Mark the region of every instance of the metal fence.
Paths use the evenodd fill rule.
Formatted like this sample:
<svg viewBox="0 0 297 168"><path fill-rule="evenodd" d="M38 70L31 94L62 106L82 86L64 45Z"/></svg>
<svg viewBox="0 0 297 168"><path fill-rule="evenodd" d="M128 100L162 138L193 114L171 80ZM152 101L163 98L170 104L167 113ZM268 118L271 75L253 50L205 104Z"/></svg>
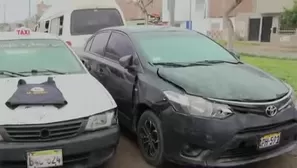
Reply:
<svg viewBox="0 0 297 168"><path fill-rule="evenodd" d="M281 29L277 30L277 33L280 34L288 34L292 35L297 34L297 29Z"/></svg>
<svg viewBox="0 0 297 168"><path fill-rule="evenodd" d="M223 40L224 38L224 34L222 30L210 30L212 31L207 31L207 36L215 40Z"/></svg>

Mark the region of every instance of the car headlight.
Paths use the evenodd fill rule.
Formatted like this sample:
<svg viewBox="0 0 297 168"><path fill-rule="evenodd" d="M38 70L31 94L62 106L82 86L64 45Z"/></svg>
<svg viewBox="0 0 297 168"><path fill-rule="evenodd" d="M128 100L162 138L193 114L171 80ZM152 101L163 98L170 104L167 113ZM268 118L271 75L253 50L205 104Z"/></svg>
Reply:
<svg viewBox="0 0 297 168"><path fill-rule="evenodd" d="M291 91L291 100L295 108L297 109L297 100L294 89L288 84L284 82L284 83Z"/></svg>
<svg viewBox="0 0 297 168"><path fill-rule="evenodd" d="M115 117L115 112L116 111L112 110L110 111L109 111L102 113L89 117L88 121L86 125L85 130L89 131L93 131L99 129L111 126L112 125L114 121L113 121Z"/></svg>
<svg viewBox="0 0 297 168"><path fill-rule="evenodd" d="M223 119L228 117L232 115L233 113L228 105L220 104L211 102L205 99L200 97L183 94L178 93L171 91L165 91L164 93L168 99L176 105L176 104L181 106L180 107L184 110L188 112L192 115L200 117L214 118Z"/></svg>

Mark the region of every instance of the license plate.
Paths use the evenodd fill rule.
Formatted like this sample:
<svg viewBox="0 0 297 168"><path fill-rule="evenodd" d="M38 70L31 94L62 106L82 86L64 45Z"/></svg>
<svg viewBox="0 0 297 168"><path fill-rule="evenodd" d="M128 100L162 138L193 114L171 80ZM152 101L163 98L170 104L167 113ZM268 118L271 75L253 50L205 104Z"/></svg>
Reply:
<svg viewBox="0 0 297 168"><path fill-rule="evenodd" d="M56 149L54 150L36 151L27 153L27 168L43 168L54 167L63 166L63 161L62 150L60 149Z"/></svg>
<svg viewBox="0 0 297 168"><path fill-rule="evenodd" d="M278 145L280 142L281 133L280 132L278 133L274 133L266 135L260 138L259 147L259 149L262 149Z"/></svg>

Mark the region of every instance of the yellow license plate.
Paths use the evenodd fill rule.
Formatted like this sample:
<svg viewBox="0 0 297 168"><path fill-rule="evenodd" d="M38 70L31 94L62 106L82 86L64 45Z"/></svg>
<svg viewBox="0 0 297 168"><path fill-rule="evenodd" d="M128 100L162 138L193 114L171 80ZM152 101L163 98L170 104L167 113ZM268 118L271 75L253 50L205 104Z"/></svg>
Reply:
<svg viewBox="0 0 297 168"><path fill-rule="evenodd" d="M28 152L27 155L27 168L43 168L54 167L63 166L63 159L62 150L60 149L56 149L54 150L50 150L38 151Z"/></svg>
<svg viewBox="0 0 297 168"><path fill-rule="evenodd" d="M260 149L268 148L270 147L278 145L280 142L281 137L281 133L279 132L275 133L274 133L262 136L260 139L259 146L258 144L259 148Z"/></svg>

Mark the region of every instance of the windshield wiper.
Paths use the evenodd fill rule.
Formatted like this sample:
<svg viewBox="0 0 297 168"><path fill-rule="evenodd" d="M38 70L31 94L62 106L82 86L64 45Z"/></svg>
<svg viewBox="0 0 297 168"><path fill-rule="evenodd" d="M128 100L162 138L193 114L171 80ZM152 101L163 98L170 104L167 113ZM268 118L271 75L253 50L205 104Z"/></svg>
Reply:
<svg viewBox="0 0 297 168"><path fill-rule="evenodd" d="M30 70L32 71L28 71L18 72L21 73L30 73L34 74L43 73L47 73L48 72L58 74L67 74L65 72L55 71L57 70L45 69L40 70L34 69Z"/></svg>
<svg viewBox="0 0 297 168"><path fill-rule="evenodd" d="M198 66L209 66L213 64L226 63L233 64L237 64L241 63L240 61L234 62L230 61L218 60L202 60L204 61L200 61L189 63L183 63L167 62L163 62L151 63L154 65L170 66L175 67L181 67Z"/></svg>
<svg viewBox="0 0 297 168"><path fill-rule="evenodd" d="M0 75L6 75L12 77L20 76L22 77L26 77L29 75L26 75L16 72L4 70L0 70Z"/></svg>
<svg viewBox="0 0 297 168"><path fill-rule="evenodd" d="M204 61L199 61L187 64L187 66L203 65L207 64L206 65L218 64L222 63L235 64L239 64L242 62L238 61L234 62L230 61L218 60L202 60Z"/></svg>
<svg viewBox="0 0 297 168"><path fill-rule="evenodd" d="M168 66L177 67L184 67L188 65L180 63L168 62L158 62L156 63L151 63L154 65Z"/></svg>

